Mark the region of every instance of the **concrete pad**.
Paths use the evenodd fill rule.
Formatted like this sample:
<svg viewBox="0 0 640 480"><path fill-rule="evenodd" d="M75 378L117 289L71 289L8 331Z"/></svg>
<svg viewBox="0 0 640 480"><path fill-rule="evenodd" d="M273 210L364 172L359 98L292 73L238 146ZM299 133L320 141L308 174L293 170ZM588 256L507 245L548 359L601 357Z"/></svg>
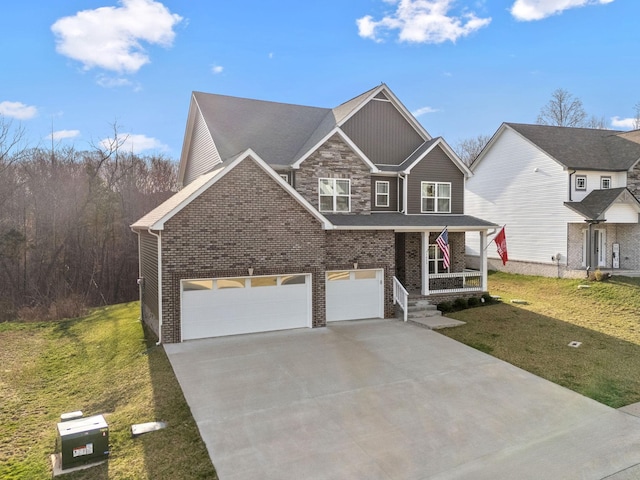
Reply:
<svg viewBox="0 0 640 480"><path fill-rule="evenodd" d="M164 346L221 479L327 479L360 478L389 480L555 478L602 479L615 474L614 480L628 480L640 463L640 418L603 405L424 328L397 320L374 320L333 323L322 329L305 329L209 339Z"/></svg>
<svg viewBox="0 0 640 480"><path fill-rule="evenodd" d="M446 317L440 316L434 316L430 317L425 317L409 318L408 321L415 324L425 327L432 330L439 329L455 327L466 324L466 322L461 321Z"/></svg>
<svg viewBox="0 0 640 480"><path fill-rule="evenodd" d="M640 417L640 403L636 403L623 407L619 408L619 410L628 414Z"/></svg>

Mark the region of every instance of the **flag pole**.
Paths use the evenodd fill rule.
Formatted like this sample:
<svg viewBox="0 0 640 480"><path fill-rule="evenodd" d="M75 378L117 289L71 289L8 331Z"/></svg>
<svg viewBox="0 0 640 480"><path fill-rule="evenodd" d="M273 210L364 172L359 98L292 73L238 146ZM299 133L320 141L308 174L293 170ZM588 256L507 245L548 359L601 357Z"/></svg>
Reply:
<svg viewBox="0 0 640 480"><path fill-rule="evenodd" d="M502 227L487 244L487 245L484 250L485 251L488 249L491 244L492 243L494 242L496 237L500 231L505 230L503 229L507 226L506 225L505 223Z"/></svg>

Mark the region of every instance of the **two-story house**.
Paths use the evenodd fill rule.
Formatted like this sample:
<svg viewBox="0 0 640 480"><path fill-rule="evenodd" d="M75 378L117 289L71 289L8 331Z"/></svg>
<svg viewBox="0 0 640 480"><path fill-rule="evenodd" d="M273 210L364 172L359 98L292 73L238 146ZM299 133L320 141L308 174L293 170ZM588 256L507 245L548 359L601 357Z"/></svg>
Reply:
<svg viewBox="0 0 640 480"><path fill-rule="evenodd" d="M168 343L197 338L293 328L325 326L325 322L394 316L394 293L398 299L403 291L430 297L449 293L478 295L487 290L486 268L473 272L465 271L465 232L478 232L478 249L483 250L493 224L464 214L464 183L471 173L442 138L432 138L384 83L335 108L309 107L195 92L192 96L179 169L180 191L131 226L139 236L140 288L143 317L162 341ZM434 240L447 228L450 264L446 263Z"/></svg>
<svg viewBox="0 0 640 480"><path fill-rule="evenodd" d="M640 131L625 132L606 130L507 123L503 123L471 166L473 176L466 184L466 212L506 226L509 261L504 267L493 250L489 248L489 266L493 269L550 276L585 276L585 270L608 269L640 270L640 162ZM479 253L469 234L467 249L468 256L477 258Z"/></svg>

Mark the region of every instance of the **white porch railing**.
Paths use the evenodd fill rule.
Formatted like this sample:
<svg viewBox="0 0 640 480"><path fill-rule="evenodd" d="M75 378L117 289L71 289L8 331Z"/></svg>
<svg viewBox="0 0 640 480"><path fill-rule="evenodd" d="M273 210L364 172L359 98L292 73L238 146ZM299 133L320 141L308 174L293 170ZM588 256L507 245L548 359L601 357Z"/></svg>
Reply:
<svg viewBox="0 0 640 480"><path fill-rule="evenodd" d="M402 308L404 316L404 321L407 322L408 308L408 302L409 294L398 279L394 275L393 280L393 305L398 304Z"/></svg>
<svg viewBox="0 0 640 480"><path fill-rule="evenodd" d="M429 274L427 279L428 285L427 290L429 294L456 293L479 292L483 291L483 275L481 271L465 271L465 272L433 274Z"/></svg>

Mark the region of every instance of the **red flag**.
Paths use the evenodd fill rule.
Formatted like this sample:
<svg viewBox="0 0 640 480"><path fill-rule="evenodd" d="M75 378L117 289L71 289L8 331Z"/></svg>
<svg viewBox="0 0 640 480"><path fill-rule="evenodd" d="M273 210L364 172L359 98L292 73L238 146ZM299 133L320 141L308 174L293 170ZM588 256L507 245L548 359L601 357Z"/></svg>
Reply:
<svg viewBox="0 0 640 480"><path fill-rule="evenodd" d="M499 233L498 233L494 239L497 249L498 254L501 258L504 266L508 260L507 246L506 239L505 230L504 226Z"/></svg>

